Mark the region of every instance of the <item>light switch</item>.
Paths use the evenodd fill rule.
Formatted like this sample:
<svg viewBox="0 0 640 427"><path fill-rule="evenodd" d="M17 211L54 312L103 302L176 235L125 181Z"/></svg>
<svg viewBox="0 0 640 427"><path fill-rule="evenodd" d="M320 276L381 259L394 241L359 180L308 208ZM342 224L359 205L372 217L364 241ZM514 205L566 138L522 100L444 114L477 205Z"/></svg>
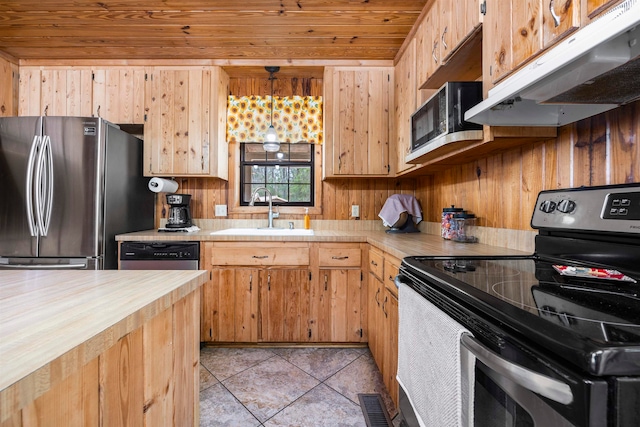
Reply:
<svg viewBox="0 0 640 427"><path fill-rule="evenodd" d="M359 209L359 205L352 205L351 208L351 217L357 218L360 217Z"/></svg>
<svg viewBox="0 0 640 427"><path fill-rule="evenodd" d="M227 205L215 205L215 216L227 217Z"/></svg>

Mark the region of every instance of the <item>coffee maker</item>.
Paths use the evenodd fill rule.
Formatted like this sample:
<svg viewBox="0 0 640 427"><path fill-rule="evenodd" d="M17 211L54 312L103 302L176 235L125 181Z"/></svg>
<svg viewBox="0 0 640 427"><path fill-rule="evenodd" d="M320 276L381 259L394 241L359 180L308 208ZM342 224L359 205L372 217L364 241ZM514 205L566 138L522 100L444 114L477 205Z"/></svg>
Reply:
<svg viewBox="0 0 640 427"><path fill-rule="evenodd" d="M184 228L193 226L190 210L190 203L191 195L187 194L167 194L166 197L167 203L170 205L168 219L166 225L167 228Z"/></svg>

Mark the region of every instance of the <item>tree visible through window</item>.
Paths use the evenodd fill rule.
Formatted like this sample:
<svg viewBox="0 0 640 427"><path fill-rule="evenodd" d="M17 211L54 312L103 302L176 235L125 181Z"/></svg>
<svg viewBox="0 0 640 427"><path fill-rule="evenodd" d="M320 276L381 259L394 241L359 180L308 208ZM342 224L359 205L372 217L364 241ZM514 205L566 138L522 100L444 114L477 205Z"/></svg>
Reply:
<svg viewBox="0 0 640 427"><path fill-rule="evenodd" d="M313 206L314 197L314 153L313 144L301 143L281 143L279 152L266 152L263 148L261 143L243 143L239 145L241 150L240 175L240 204L244 206L249 205L253 193L257 188L266 187L272 195L273 204L291 206ZM268 205L268 199L262 190L255 195L255 205Z"/></svg>

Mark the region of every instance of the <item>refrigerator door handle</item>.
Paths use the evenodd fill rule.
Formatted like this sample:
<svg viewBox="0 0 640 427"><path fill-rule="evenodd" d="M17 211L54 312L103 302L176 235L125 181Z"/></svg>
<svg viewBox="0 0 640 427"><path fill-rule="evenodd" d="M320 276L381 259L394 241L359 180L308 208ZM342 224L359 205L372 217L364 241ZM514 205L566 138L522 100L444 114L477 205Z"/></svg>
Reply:
<svg viewBox="0 0 640 427"><path fill-rule="evenodd" d="M44 188L46 189L44 212L44 227L43 235L46 236L49 230L51 219L53 200L54 179L53 158L51 146L51 138L47 134L43 146L43 150L46 156L44 168L46 169Z"/></svg>
<svg viewBox="0 0 640 427"><path fill-rule="evenodd" d="M42 236L46 236L47 234L50 220L52 203L52 171L53 171L49 136L44 136L42 145L38 155L35 180L36 182L36 195L35 199L36 203L37 220L39 231Z"/></svg>
<svg viewBox="0 0 640 427"><path fill-rule="evenodd" d="M27 164L26 181L26 206L27 216L31 237L37 237L38 233L37 224L34 215L34 205L33 207L34 199L33 191L34 185L34 171L36 164L36 159L41 141L41 137L38 135L34 135L30 152Z"/></svg>

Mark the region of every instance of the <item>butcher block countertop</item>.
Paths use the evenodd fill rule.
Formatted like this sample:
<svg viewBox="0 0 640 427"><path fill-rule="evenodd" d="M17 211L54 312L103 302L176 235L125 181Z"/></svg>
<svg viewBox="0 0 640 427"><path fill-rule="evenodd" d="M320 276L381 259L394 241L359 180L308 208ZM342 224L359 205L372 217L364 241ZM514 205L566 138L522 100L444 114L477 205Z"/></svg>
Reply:
<svg viewBox="0 0 640 427"><path fill-rule="evenodd" d="M367 243L400 259L407 256L422 255L438 256L443 255L469 256L516 255L527 255L531 252L524 252L497 246L493 246L480 243L461 243L444 239L438 235L422 233L392 234L380 231L314 230L314 236L259 236L237 235L211 235L211 230L201 230L196 232L186 233L177 232L171 233L159 232L155 230L149 230L115 236L117 241L237 241L241 242L254 241L272 241L343 242L356 242Z"/></svg>
<svg viewBox="0 0 640 427"><path fill-rule="evenodd" d="M84 364L96 357L120 338L143 324L201 286L209 276L204 271L56 271L21 270L8 272L0 272L0 393L24 393L38 395L67 371Z"/></svg>

